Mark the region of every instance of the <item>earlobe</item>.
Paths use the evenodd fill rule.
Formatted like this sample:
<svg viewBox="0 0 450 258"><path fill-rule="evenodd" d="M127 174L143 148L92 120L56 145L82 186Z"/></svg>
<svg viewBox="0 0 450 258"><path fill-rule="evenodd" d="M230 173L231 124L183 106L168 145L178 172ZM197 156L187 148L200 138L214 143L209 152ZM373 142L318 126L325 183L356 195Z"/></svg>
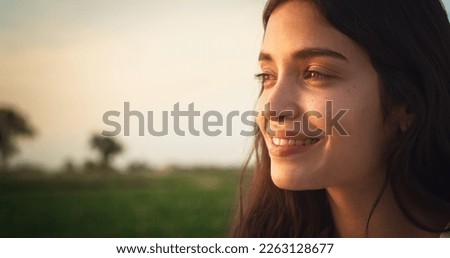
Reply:
<svg viewBox="0 0 450 258"><path fill-rule="evenodd" d="M410 126L409 124L405 122L401 122L400 125L400 130L404 133L407 131Z"/></svg>
<svg viewBox="0 0 450 258"><path fill-rule="evenodd" d="M400 130L404 133L410 128L414 121L414 115L407 107L403 106L400 110L401 110L399 116L399 124Z"/></svg>
<svg viewBox="0 0 450 258"><path fill-rule="evenodd" d="M389 119L391 126L392 126L398 130L398 129L403 133L405 133L412 125L414 121L415 117L415 116L406 105L396 105L392 110L390 114L390 119Z"/></svg>

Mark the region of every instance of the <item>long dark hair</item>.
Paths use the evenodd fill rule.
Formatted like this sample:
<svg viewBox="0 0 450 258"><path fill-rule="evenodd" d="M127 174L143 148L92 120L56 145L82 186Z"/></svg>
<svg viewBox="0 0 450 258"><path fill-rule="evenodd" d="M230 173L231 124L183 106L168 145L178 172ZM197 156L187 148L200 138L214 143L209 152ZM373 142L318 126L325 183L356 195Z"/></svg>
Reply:
<svg viewBox="0 0 450 258"><path fill-rule="evenodd" d="M445 226L442 222L450 218L450 27L447 15L442 3L438 0L419 0L415 1L403 0L309 0L318 8L331 25L358 43L369 55L382 83L381 98L385 121L395 105L405 105L407 112L414 114L414 122L405 133L399 133L396 138L388 147L385 154L387 167L386 180L372 208L372 213L385 188L390 185L398 205L406 217L419 228L431 232L442 232ZM334 235L334 225L325 190L288 191L277 188L273 183L270 176L270 160L267 148L261 134L256 135L255 146L256 163L249 188L245 193L241 191L236 214L236 218L231 235L235 237L329 237ZM269 0L263 14L263 24L265 29L273 10L290 0ZM366 226L366 236L368 233L369 215ZM413 207L420 207L422 211L418 213Z"/></svg>

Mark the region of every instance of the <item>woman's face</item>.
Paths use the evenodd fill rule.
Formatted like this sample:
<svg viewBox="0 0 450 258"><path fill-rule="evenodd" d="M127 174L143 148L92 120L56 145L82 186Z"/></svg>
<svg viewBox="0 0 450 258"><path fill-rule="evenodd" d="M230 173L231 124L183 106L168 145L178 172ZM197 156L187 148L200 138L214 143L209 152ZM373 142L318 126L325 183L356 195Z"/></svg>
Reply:
<svg viewBox="0 0 450 258"><path fill-rule="evenodd" d="M313 4L303 1L291 1L280 6L272 13L267 26L259 60L263 90L258 102L258 111L265 111L257 119L271 158L271 176L273 181L279 188L293 190L317 189L354 184L373 179L373 176L381 175L384 169L382 155L384 144L395 129L384 125L380 101L380 82L367 54L353 41L330 25Z"/></svg>

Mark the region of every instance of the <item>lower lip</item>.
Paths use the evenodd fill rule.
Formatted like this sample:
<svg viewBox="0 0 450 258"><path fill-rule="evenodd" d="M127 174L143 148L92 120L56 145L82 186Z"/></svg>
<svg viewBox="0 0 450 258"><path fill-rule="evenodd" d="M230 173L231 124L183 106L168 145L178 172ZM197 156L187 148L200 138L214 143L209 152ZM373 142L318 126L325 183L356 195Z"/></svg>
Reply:
<svg viewBox="0 0 450 258"><path fill-rule="evenodd" d="M280 157L285 157L297 154L303 153L309 150L310 148L315 146L319 144L322 140L320 140L316 143L304 146L302 145L284 145L282 146L273 144L271 139L270 138L269 151L269 152L271 156Z"/></svg>

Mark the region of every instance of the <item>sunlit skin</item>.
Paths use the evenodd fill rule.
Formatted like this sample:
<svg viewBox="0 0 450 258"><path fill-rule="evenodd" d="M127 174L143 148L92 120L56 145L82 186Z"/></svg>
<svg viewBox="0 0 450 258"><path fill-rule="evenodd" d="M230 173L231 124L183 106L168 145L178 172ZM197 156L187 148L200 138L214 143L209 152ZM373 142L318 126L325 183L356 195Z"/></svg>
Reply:
<svg viewBox="0 0 450 258"><path fill-rule="evenodd" d="M331 26L313 5L305 1L292 1L278 7L272 14L267 26L259 59L263 91L258 102L258 109L263 111L265 103L270 103L272 111L278 112L276 116L258 116L258 124L267 146L271 160L271 177L277 187L288 190L327 189L338 236L349 237L363 237L365 233L365 224L371 208L384 179L385 171L385 162L383 158L383 150L389 140L411 121L412 117L403 112L404 108L398 107L393 110L387 121L383 120L380 97L381 91L380 81L367 53L352 40ZM339 122L349 135L345 136L339 135L336 130L326 133L325 119L309 118L309 128L324 132L320 137L313 137L318 142L305 146L280 146L274 143L273 136L268 133L268 128L275 132L277 138L288 141L309 138L302 133L294 137L286 136L285 131L292 131L294 122L300 121L303 114L308 111L317 111L326 116L325 104L327 100L332 100L333 114L341 110L348 110ZM371 223L370 230L372 236L430 236L409 223L401 213L393 199L390 189L387 189L373 216ZM293 112L289 116L278 115L287 109Z"/></svg>

